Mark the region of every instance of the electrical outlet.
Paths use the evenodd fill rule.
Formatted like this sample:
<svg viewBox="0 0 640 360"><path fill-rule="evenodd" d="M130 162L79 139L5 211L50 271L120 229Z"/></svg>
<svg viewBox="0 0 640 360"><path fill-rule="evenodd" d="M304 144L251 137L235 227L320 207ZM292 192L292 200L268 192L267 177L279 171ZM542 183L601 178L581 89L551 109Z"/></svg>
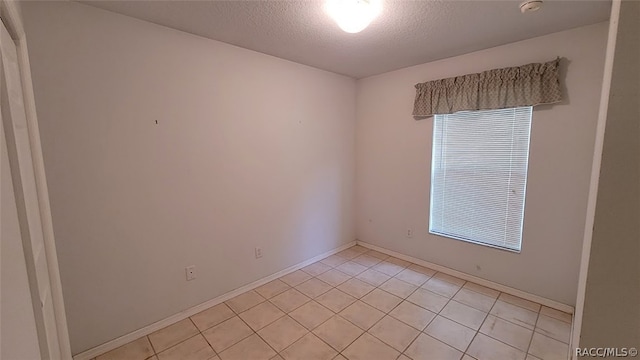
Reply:
<svg viewBox="0 0 640 360"><path fill-rule="evenodd" d="M196 277L195 269L195 265L193 265L185 268L186 278L187 281L194 280Z"/></svg>
<svg viewBox="0 0 640 360"><path fill-rule="evenodd" d="M262 257L263 255L262 249L260 247L256 247L255 250L255 258L257 259Z"/></svg>
<svg viewBox="0 0 640 360"><path fill-rule="evenodd" d="M408 228L406 233L406 237L408 238L412 238L413 236L413 230L412 228Z"/></svg>

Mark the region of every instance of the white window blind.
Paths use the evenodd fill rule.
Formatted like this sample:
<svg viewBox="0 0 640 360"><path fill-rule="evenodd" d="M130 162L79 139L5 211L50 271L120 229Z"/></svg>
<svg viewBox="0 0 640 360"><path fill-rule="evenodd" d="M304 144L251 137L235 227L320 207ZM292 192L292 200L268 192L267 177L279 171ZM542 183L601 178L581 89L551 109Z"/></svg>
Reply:
<svg viewBox="0 0 640 360"><path fill-rule="evenodd" d="M434 123L431 190L430 233L458 239L516 251L521 248L532 107L462 112L444 115L435 115Z"/></svg>

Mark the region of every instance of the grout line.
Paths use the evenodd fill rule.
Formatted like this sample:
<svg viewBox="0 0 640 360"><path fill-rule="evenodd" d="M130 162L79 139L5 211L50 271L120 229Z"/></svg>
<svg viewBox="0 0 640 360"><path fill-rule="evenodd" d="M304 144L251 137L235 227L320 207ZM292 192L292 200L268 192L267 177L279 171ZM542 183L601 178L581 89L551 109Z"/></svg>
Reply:
<svg viewBox="0 0 640 360"><path fill-rule="evenodd" d="M213 347L213 343L212 345L204 334L204 332L209 330L222 324L234 318L234 317L238 317L241 321L242 320L238 315L234 313L234 316L224 320L217 324L203 330L200 330L190 316L188 318L209 345L217 357L220 358L218 351L216 351ZM229 346L221 351L221 352L233 346L243 340L247 338L245 337L244 337L237 342ZM233 314L233 311L229 306L225 304L232 312Z"/></svg>
<svg viewBox="0 0 640 360"><path fill-rule="evenodd" d="M278 318L269 324L265 326L257 331L247 324L245 320L238 316L238 317L247 327L253 331L253 334L250 335L239 341L235 344L225 349L225 351L238 344L242 341L253 335L255 335L259 338L270 348L274 351L276 355L280 354L257 332L259 331L282 318L282 316Z"/></svg>
<svg viewBox="0 0 640 360"><path fill-rule="evenodd" d="M567 313L574 314L574 307L537 295L485 279L430 262L408 255L391 250L356 239L356 244L364 247L408 261L418 265L433 269L448 275L472 282L501 292L552 308Z"/></svg>
<svg viewBox="0 0 640 360"><path fill-rule="evenodd" d="M148 339L147 340L151 346L151 348L154 354L154 356L158 354L156 351L154 346L150 339L150 338L147 334L146 336L144 336ZM151 357L153 357L152 355Z"/></svg>
<svg viewBox="0 0 640 360"><path fill-rule="evenodd" d="M331 268L315 276L304 271L302 271L312 277L294 286L287 285L289 288L273 296L269 299L261 295L254 289L248 291L237 296L253 291L264 300L248 308L241 312L237 312L232 308L226 304L226 301L222 303L231 310L235 317L238 317L253 333L241 339L232 345L221 351L225 351L251 336L255 334L263 341L278 355L282 352L277 351L256 331L247 324L239 315L265 302L267 302L277 307L271 300L277 296L291 289L298 291L296 287L309 281L315 279L330 286L330 289L314 298L303 293L310 300L288 312L281 311L285 314L279 317L275 320L261 329L261 330L280 320L286 316L304 328L306 331L305 335L297 339L282 350L284 351L293 345L303 337L311 334L319 339L325 344L337 352L336 357L340 355L366 333L385 344L394 350L399 352L399 356L403 355L409 357L405 353L422 334L430 337L450 347L460 351L452 346L442 341L431 336L425 332L431 323L439 316L441 316L455 323L475 331L474 335L464 351L462 351L463 355L468 355L467 352L475 339L480 332L480 328L484 325L490 314L502 320L529 330L531 330L521 325L502 318L491 313L497 304L500 297L503 292L498 292L498 296L493 299L493 303L488 312L478 309L472 306L461 303L453 298L463 289L465 289L479 295L489 298L492 297L464 287L470 281L464 281L451 297L442 295L422 287L442 272L437 271L431 276L418 272L428 278L420 285L416 285L397 278L398 275L415 263L410 263L406 266L395 264L394 265L404 268L392 276L382 272L381 273L389 277L377 286L357 277L366 271L370 270L378 272L374 267L387 260L386 259L370 266L365 265L354 262L367 268L354 276L344 273L336 268L347 262L333 266L323 263L321 263ZM413 326L393 317L389 314L405 302L408 302L420 308L435 314L435 316L428 322L423 330L418 330L418 335L405 347L403 351L399 351L395 348L373 334L368 332L386 317L389 316L414 330L416 330ZM338 316L363 331L358 337L344 347L343 351L339 351L319 337L313 331L327 322L335 316ZM356 299L339 312L335 312L317 301L316 299L326 294L334 289L341 291L338 287L353 279L356 279L363 282L373 288L358 298L347 293L346 294ZM361 329L361 328L342 316L340 312L358 301L362 302L381 312L383 316L366 330ZM480 311L485 314L480 327L476 330L447 317L441 313L452 301L467 306L475 310ZM288 314L312 301L333 313L330 317L310 330ZM447 298L446 303L437 313L423 307L408 300L418 289L423 289L430 293ZM369 304L362 299L371 293L377 289L386 294L399 298L401 300L387 312L383 311ZM393 279L403 282L416 288L404 297L399 296L381 288L385 284ZM317 277L333 269L348 276L349 279L334 286L321 280ZM221 324L230 319L227 319L209 328L202 331L198 328L190 317L188 317L190 321L196 328L198 332L195 336L201 335L217 356L220 356L203 334L204 331ZM528 354L540 315L541 306L536 314L536 320L529 343L526 354ZM483 333L486 336L515 349L522 351L500 340ZM361 253L355 257L346 260L353 263L353 259L374 250L370 250ZM158 355L149 338L146 334L147 339L151 345L154 355ZM518 305L505 302L519 308L531 311ZM190 337L171 347L173 347L192 338ZM438 279L450 284L456 285L442 279ZM320 260L307 266L310 266L323 260ZM337 253L333 255L341 257ZM280 279L280 278L272 280L273 281Z"/></svg>
<svg viewBox="0 0 640 360"><path fill-rule="evenodd" d="M431 337L430 335L424 332L437 316L442 316L462 326L469 327L456 321L448 318L441 314L444 309L451 301L459 302L454 299L457 294L463 289L465 289L479 295L492 299L492 305L489 311L485 311L481 310L469 305L463 304L464 305L474 309L482 312L485 314L481 325L477 330L473 329L474 331L474 336L467 347L462 353L464 355L468 355L467 351L479 333L482 326L487 319L489 315L495 316L491 314L491 310L495 307L502 292L498 292L498 295L494 298L483 293L464 287L469 282L465 281L451 297L446 297L449 299L442 308L436 314L432 320L427 324L423 330L419 332L418 336L409 343L409 344L400 354L408 357L405 352L417 339L421 333ZM436 295L443 296L430 290L423 287L427 282L436 276L440 272L436 272L420 285L417 285L409 283L409 284L417 287L407 296L403 298L401 302L392 309L386 313L382 312L386 315L375 323L367 330L362 333L354 342L359 338L365 333L369 333L369 335L381 341L386 344L384 341L378 338L368 331L372 328L378 323L386 316L390 316L389 314L396 308L405 301L409 301L407 299L420 288L425 290ZM368 294L376 289L389 293L385 290L380 287L392 279L403 281L395 277L400 274L403 270L390 277L379 285L375 286L372 284L368 284L374 286L372 290ZM499 339L496 339L490 336L483 333L483 335L490 337L495 340L505 345L520 351L523 351L516 348L511 345L504 342ZM518 324L513 323L506 319L496 316L496 317L502 320L523 328L529 330L531 330ZM366 267L368 268L364 271L370 270L377 271L374 267L379 263ZM435 340L440 342L450 347L452 346L443 342L438 339L434 338ZM511 305L513 305L523 309L531 311L518 305L509 303ZM352 277L358 279L357 276L363 272ZM535 332L536 325L531 332ZM537 312L537 317L539 317L540 311ZM356 299L361 301L362 297ZM349 344L345 349L349 347L352 344ZM404 269L408 269L410 267L404 267ZM385 275L389 276L389 274L383 273ZM396 296L394 293L390 295ZM423 309L422 307L416 304L416 305ZM431 310L425 309L429 312ZM536 324L537 326L537 320L536 318ZM426 276L426 274L422 274ZM365 294L363 297L367 295ZM401 323L405 324L404 322ZM339 353L342 354L342 352Z"/></svg>
<svg viewBox="0 0 640 360"><path fill-rule="evenodd" d="M362 296L359 300L370 306L371 305L360 299L369 294L377 289L393 296L397 297L402 300L390 310L387 313L383 312L384 316L361 334L361 337L364 333L368 333L371 336L385 344L389 346L393 349L399 352L398 357L404 353L419 336L422 331L418 330L418 335L408 344L406 348L401 351L399 351L389 344L388 344L383 340L377 337L373 334L368 331L381 321L387 316L389 316L394 319L410 327L415 330L414 327L401 321L390 315L390 313L403 303L405 301L407 301L408 297L417 291L421 286L416 286L412 284L406 283L416 287L409 295L403 298L382 289L381 286L393 279L400 281L403 281L395 277L409 267L407 266L402 268L404 269L395 274L396 275L391 276L389 274L383 273L385 275L390 276L389 279L386 280L379 285L374 287L373 289L366 294ZM368 268L369 269L373 269L373 267L385 260L382 261ZM372 306L375 309L382 312L381 310L376 308ZM427 282L431 277L423 283L423 284ZM409 263L409 265L413 263ZM428 324L424 327L428 326ZM429 323L433 320L432 319ZM396 265L398 264L393 264ZM372 285L374 284L369 284Z"/></svg>
<svg viewBox="0 0 640 360"><path fill-rule="evenodd" d="M217 352L213 347L212 345L203 333L202 331L199 331L199 333L204 339L210 347L214 353L215 355L219 357ZM192 319L191 322L193 323Z"/></svg>
<svg viewBox="0 0 640 360"><path fill-rule="evenodd" d="M536 332L537 324L540 317L540 313L538 312L534 326L534 328L532 331L532 335L527 348L526 354L529 354L529 352L531 345L533 341L533 337L535 336Z"/></svg>
<svg viewBox="0 0 640 360"><path fill-rule="evenodd" d="M311 334L319 339L337 352L336 356L342 353L334 348L316 335L313 331L314 330L331 319L334 315L335 316L340 314L334 312L333 310L328 308L321 303L316 300L318 298L329 292L334 289L337 289L337 286L334 286L319 279L317 277L329 271L334 269L339 272L343 273L336 269L340 264L335 267L325 263L321 263L332 268L317 275L317 276L307 273L308 275L312 276L311 278L305 281L305 282L315 278L317 280L330 286L330 289L314 298L313 297L309 297L311 300L299 307L301 307L312 301L331 312L333 315L310 330L305 326L292 317L288 316L308 331L303 337L307 335L307 334ZM281 351L284 351L290 347L300 339L298 339L286 347ZM296 286L303 284L304 282L297 285ZM297 308L291 311L291 312L295 311ZM319 261L315 263L322 262L323 261ZM338 286L342 284L341 282ZM285 315L289 315L288 313ZM277 353L278 355L281 353ZM333 254L336 255L338 254ZM347 275L349 274L344 274Z"/></svg>

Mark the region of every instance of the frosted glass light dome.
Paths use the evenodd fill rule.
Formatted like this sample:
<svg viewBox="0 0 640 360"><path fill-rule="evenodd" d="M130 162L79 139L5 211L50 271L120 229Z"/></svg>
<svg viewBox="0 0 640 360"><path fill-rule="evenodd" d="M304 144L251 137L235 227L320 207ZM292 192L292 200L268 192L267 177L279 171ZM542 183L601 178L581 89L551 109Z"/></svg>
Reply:
<svg viewBox="0 0 640 360"><path fill-rule="evenodd" d="M325 10L337 23L342 30L348 33L357 33L365 29L379 14L382 8L381 0L328 0L325 6Z"/></svg>

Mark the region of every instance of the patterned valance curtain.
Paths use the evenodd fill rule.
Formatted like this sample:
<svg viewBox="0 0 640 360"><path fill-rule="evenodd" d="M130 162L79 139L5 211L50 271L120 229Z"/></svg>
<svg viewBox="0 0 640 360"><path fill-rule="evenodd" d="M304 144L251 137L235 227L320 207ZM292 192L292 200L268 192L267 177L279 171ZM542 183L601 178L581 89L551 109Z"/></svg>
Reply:
<svg viewBox="0 0 640 360"><path fill-rule="evenodd" d="M560 58L546 63L535 63L514 67L490 70L479 73L415 84L416 92L413 115L416 120L424 119L435 114L447 114L467 110L477 110L496 109L556 103L561 101L561 90L558 72Z"/></svg>

